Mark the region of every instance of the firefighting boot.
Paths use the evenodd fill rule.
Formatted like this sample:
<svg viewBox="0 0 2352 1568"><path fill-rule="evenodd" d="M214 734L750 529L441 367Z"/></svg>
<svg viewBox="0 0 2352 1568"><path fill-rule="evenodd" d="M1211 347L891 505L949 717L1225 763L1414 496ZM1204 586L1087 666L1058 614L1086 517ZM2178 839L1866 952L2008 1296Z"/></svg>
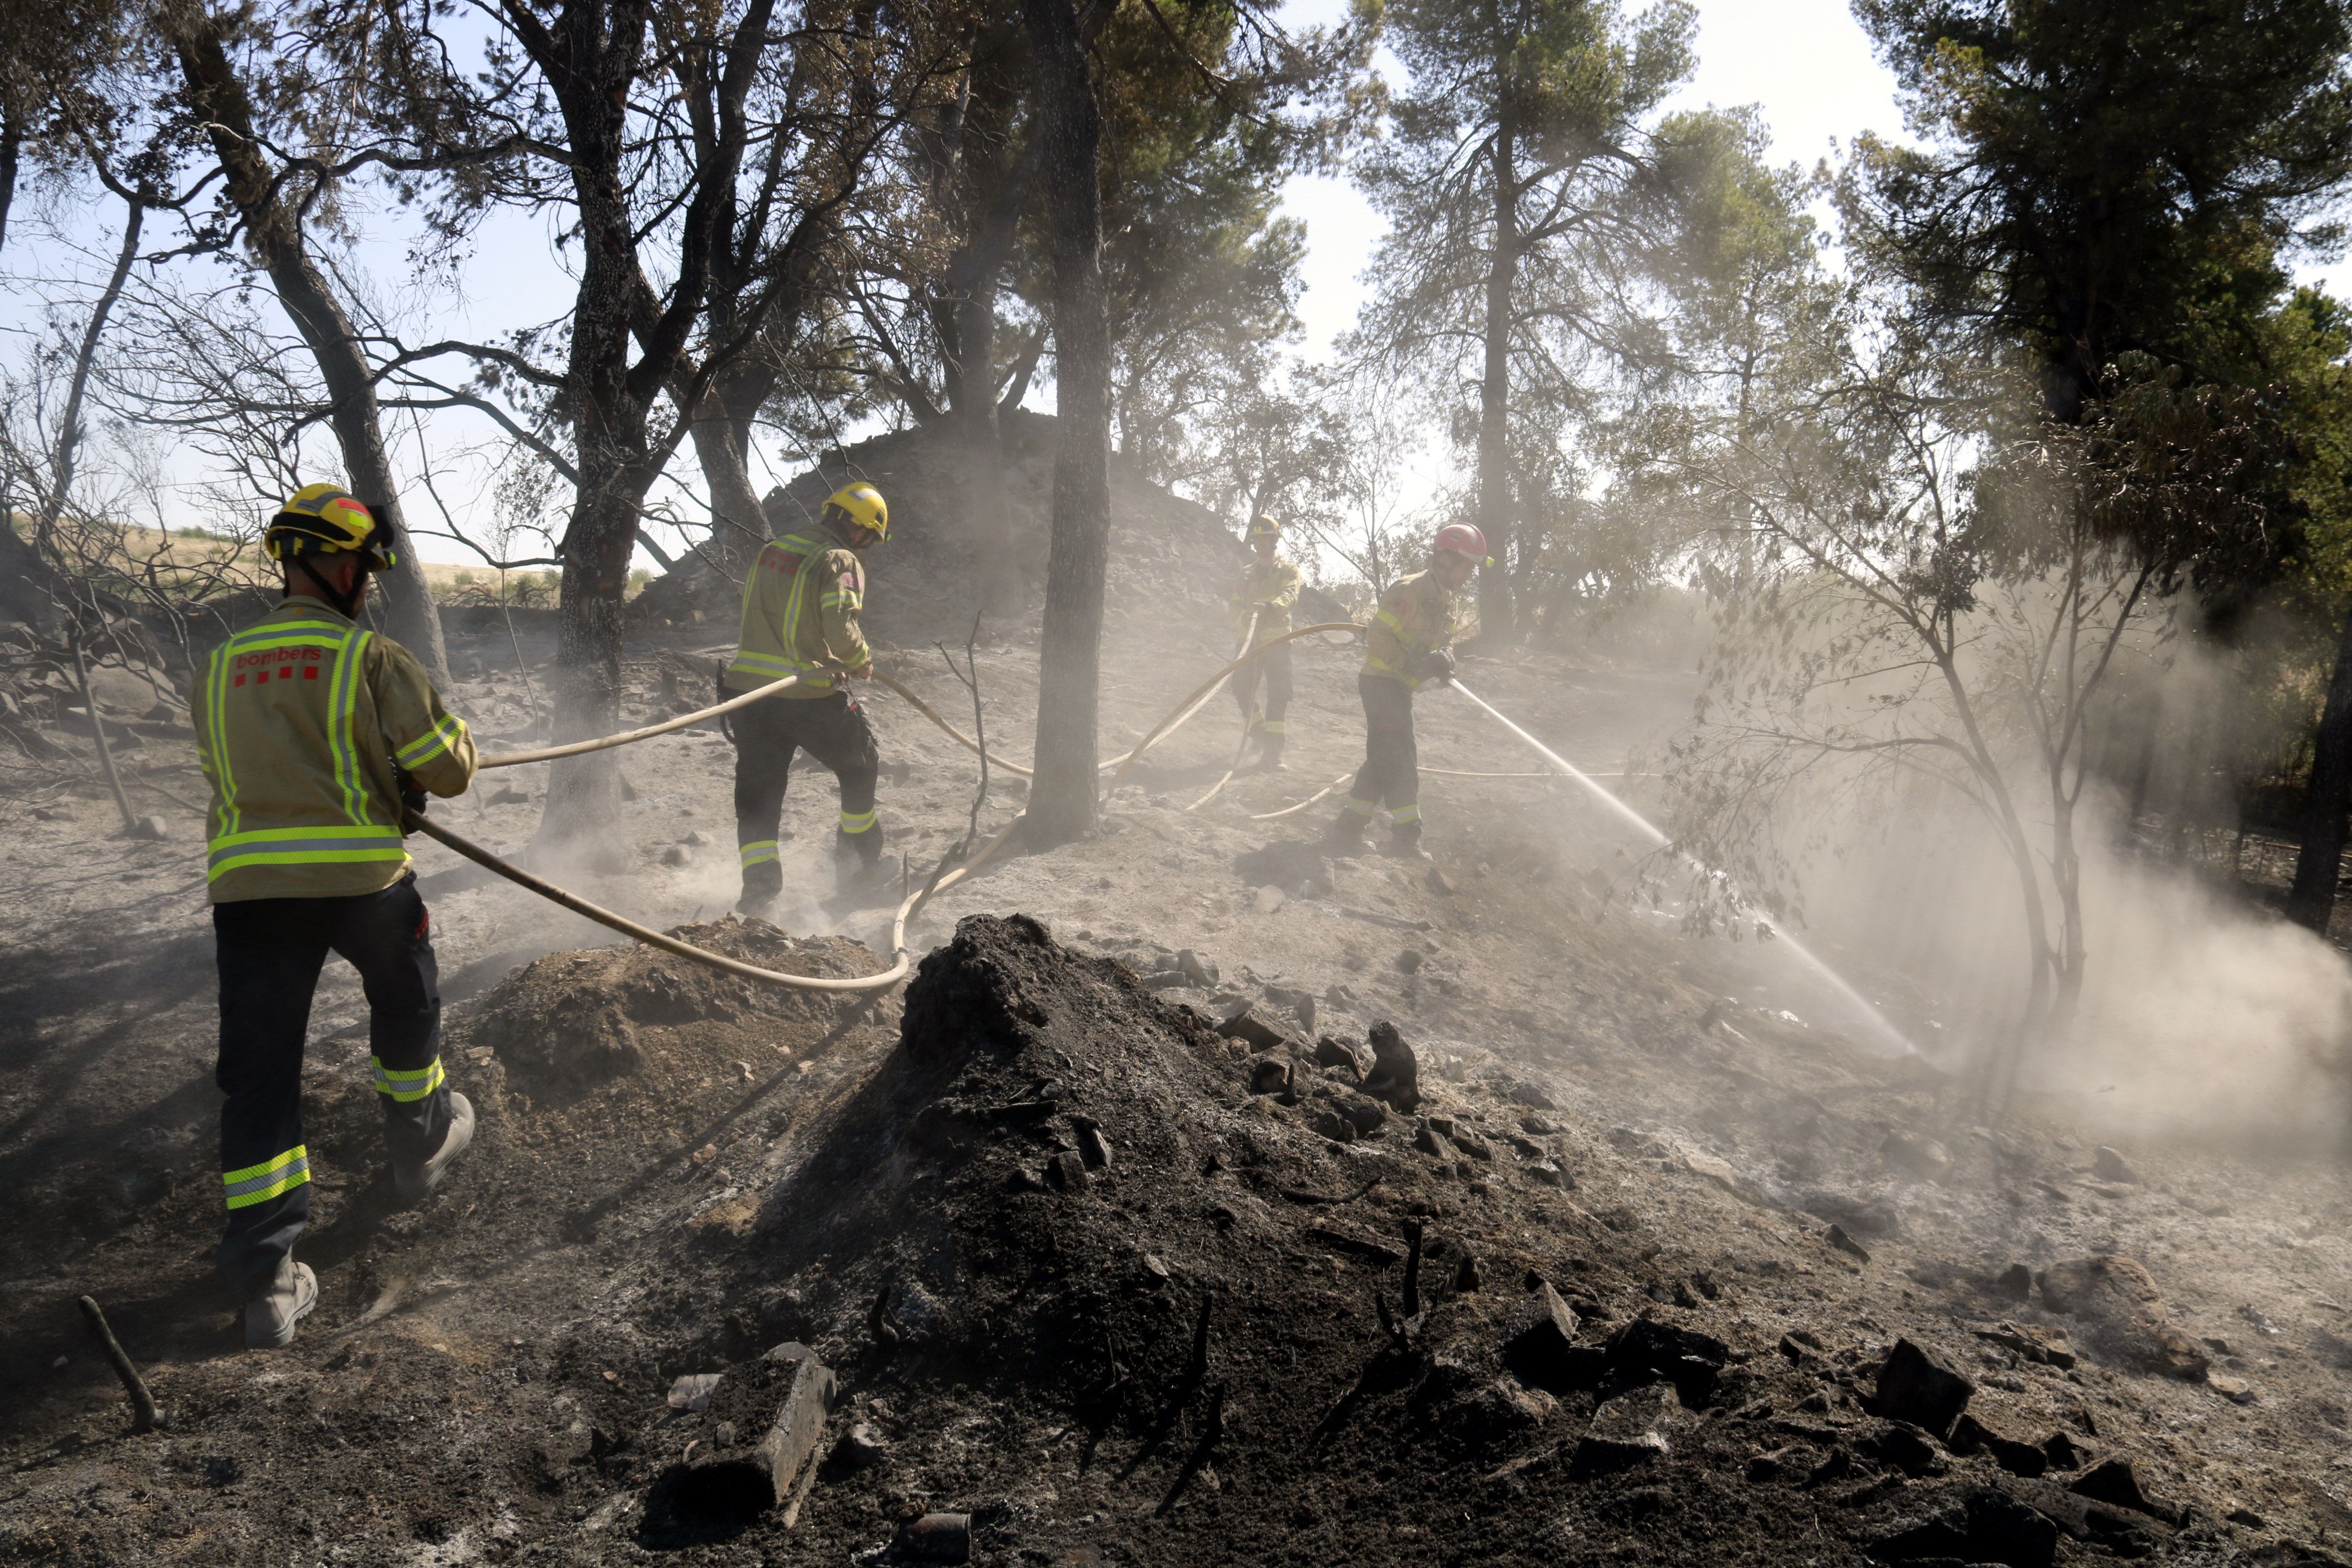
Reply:
<svg viewBox="0 0 2352 1568"><path fill-rule="evenodd" d="M1286 764L1282 759L1286 737L1281 732L1263 732L1260 738L1260 749L1256 765L1257 771L1266 773L1286 771Z"/></svg>
<svg viewBox="0 0 2352 1568"><path fill-rule="evenodd" d="M1423 826L1419 820L1394 825L1388 850L1392 858L1426 862L1432 858L1421 844Z"/></svg>
<svg viewBox="0 0 2352 1568"><path fill-rule="evenodd" d="M402 1206L413 1207L422 1203L439 1184L452 1162L469 1145L475 1129L475 1115L468 1098L453 1089L449 1096L451 1121L439 1148L426 1159L411 1166L395 1160L394 1169L395 1194Z"/></svg>
<svg viewBox="0 0 2352 1568"><path fill-rule="evenodd" d="M314 1271L308 1266L294 1261L289 1255L281 1258L276 1270L247 1300L244 1308L245 1340L248 1349L281 1349L292 1343L298 1321L314 1310L319 1293Z"/></svg>
<svg viewBox="0 0 2352 1568"><path fill-rule="evenodd" d="M1330 852L1342 855L1359 852L1364 847L1364 836L1370 819L1362 814L1350 809L1344 809L1329 826L1325 835L1325 845Z"/></svg>

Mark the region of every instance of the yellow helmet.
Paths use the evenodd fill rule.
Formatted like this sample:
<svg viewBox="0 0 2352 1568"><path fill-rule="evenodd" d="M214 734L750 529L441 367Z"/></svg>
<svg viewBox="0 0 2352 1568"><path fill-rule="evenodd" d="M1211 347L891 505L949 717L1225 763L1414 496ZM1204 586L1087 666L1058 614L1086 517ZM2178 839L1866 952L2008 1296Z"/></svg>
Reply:
<svg viewBox="0 0 2352 1568"><path fill-rule="evenodd" d="M845 486L829 497L823 512L824 520L870 531L882 540L887 540L889 528L887 505L880 492L873 485L860 481Z"/></svg>
<svg viewBox="0 0 2352 1568"><path fill-rule="evenodd" d="M306 485L285 501L264 532L264 546L270 558L283 563L306 555L358 552L367 570L390 570L398 559L392 528L350 493L330 483Z"/></svg>
<svg viewBox="0 0 2352 1568"><path fill-rule="evenodd" d="M1255 515L1247 528L1245 538L1251 540L1265 536L1280 537L1282 525L1277 520L1267 514L1262 512Z"/></svg>

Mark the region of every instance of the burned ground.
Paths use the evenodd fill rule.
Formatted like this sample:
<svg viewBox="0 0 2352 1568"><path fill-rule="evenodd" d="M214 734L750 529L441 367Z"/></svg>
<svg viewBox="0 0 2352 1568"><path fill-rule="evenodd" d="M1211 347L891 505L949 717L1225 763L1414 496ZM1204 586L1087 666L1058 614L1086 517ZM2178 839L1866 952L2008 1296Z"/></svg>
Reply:
<svg viewBox="0 0 2352 1568"><path fill-rule="evenodd" d="M1434 864L1330 855L1315 842L1331 802L1260 821L1341 777L1360 746L1351 647L1305 645L1287 775L1248 775L1188 811L1232 759L1225 700L1132 773L1096 838L998 864L943 898L914 934L923 965L905 990L863 1005L770 991L624 945L427 846L418 862L443 956L449 1070L482 1110L481 1140L425 1210L393 1209L365 1082L365 1009L340 963L320 988L307 1079L322 1303L290 1352L246 1353L207 1273L215 1229L210 941L184 809L163 843L114 837L104 796L83 785L0 804L8 951L0 1009L12 1072L1 1085L0 1560L95 1563L813 1563L877 1559L910 1514L970 1511L982 1563L1859 1563L1872 1548L1913 1560L2294 1563L2351 1558L2352 1324L2347 1191L2334 1148L2126 1138L2090 1095L1980 1124L1968 1080L1925 1056L1889 1058L1765 948L1693 941L1638 900L1637 846L1552 784L1432 776L1424 792ZM870 973L887 907L827 898L830 790L797 779L785 815L790 901L772 926L705 918L734 895L725 742L694 730L625 752L632 798L589 858L539 868L631 914L776 968ZM1465 678L1580 763L1612 768L1684 710L1684 679L1644 665L1518 653L1473 659ZM760 1358L787 1342L811 1347L841 1380L820 1461L796 1513L713 1510L679 1479L770 1396ZM970 755L883 697L884 823L919 873L968 828ZM1221 621L1137 612L1111 629L1106 734L1139 735L1219 657ZM503 626L457 640L458 703L495 752L523 744L550 650L525 626L518 668ZM630 720L680 710L709 689L711 633L684 626L632 658ZM979 649L994 745L1024 755L1036 674L1029 627L1012 626ZM535 826L546 770L523 767L435 810L467 837L516 851ZM166 1407L165 1430L138 1437L73 1306L97 1296ZM1420 721L1426 762L1503 773L1527 763L1473 711L1433 696ZM1906 1342L1974 1384L1965 1409L1867 1407ZM1969 1000L1920 998L1864 966L1856 976L1916 1037ZM883 658L950 711L961 690L917 650ZM1414 1052L1416 1103L1372 1058L1381 1024ZM159 735L138 766L189 795L187 759ZM1191 570L1160 585L1167 606L1192 604ZM1018 808L999 779L982 829Z"/></svg>

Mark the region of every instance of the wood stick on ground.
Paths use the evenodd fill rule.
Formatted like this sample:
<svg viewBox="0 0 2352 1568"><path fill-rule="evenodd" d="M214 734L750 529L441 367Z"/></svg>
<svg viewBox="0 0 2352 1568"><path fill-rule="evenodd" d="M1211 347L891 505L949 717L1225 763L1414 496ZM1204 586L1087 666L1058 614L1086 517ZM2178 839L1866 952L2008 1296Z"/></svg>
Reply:
<svg viewBox="0 0 2352 1568"><path fill-rule="evenodd" d="M89 1334L99 1343L125 1388L134 1411L133 1433L146 1433L156 1429L162 1425L162 1415L145 1383L112 1332L98 1300L85 1294L78 1301Z"/></svg>

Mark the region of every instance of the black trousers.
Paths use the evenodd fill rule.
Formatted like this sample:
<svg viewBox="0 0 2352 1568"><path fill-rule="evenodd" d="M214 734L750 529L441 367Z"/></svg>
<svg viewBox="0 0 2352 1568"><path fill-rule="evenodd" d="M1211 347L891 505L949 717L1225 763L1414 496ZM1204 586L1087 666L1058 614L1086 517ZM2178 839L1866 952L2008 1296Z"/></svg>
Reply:
<svg viewBox="0 0 2352 1568"><path fill-rule="evenodd" d="M1363 672L1359 675L1359 689L1366 717L1367 759L1356 779L1345 809L1369 818L1385 805L1394 826L1417 837L1419 828L1417 744L1413 728L1412 690L1402 681Z"/></svg>
<svg viewBox="0 0 2352 1568"><path fill-rule="evenodd" d="M732 734L737 752L734 795L744 893L772 898L782 888L778 840L782 809L795 751L804 751L834 773L838 783L841 814L835 837L836 853L857 855L870 862L881 855L883 836L875 809L879 764L877 746L863 710L845 693L837 690L814 699L775 698L751 705L732 714Z"/></svg>
<svg viewBox="0 0 2352 1568"><path fill-rule="evenodd" d="M371 1046L389 1154L399 1164L419 1164L438 1149L449 1124L449 1092L438 1057L440 1001L428 912L411 875L378 893L341 897L262 899L214 905L221 1021L215 1082L223 1092L221 1159L227 1221L217 1260L222 1279L243 1292L270 1277L305 1226L310 1203L310 1161L302 1131L300 1081L309 1017L318 978L330 951L343 957L359 972L370 1010Z"/></svg>
<svg viewBox="0 0 2352 1568"><path fill-rule="evenodd" d="M1246 721L1267 735L1280 737L1286 733L1286 713L1293 694L1292 644L1286 643L1259 650L1256 657L1235 671L1230 686ZM1255 700L1262 673L1264 680L1265 700L1262 714Z"/></svg>

